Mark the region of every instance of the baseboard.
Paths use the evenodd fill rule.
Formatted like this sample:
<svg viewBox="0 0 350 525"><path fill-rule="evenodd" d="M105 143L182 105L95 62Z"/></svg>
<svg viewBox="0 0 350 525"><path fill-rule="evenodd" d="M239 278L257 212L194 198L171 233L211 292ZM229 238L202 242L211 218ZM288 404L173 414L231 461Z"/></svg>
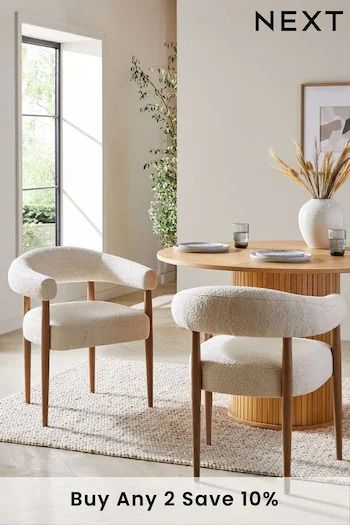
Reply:
<svg viewBox="0 0 350 525"><path fill-rule="evenodd" d="M8 333L16 330L20 328L22 324L22 316L18 316L2 321L0 321L0 335Z"/></svg>
<svg viewBox="0 0 350 525"><path fill-rule="evenodd" d="M72 284L62 284L59 286L57 296L53 302L58 302L82 300L86 299L86 283L74 283ZM127 287L119 285L112 285L105 283L95 283L95 296L96 300L106 300L123 295L131 293L134 289Z"/></svg>
<svg viewBox="0 0 350 525"><path fill-rule="evenodd" d="M96 299L97 300L106 301L112 299L135 292L135 289L130 287L122 286L113 286L111 287L106 288L99 290L97 287L95 295Z"/></svg>

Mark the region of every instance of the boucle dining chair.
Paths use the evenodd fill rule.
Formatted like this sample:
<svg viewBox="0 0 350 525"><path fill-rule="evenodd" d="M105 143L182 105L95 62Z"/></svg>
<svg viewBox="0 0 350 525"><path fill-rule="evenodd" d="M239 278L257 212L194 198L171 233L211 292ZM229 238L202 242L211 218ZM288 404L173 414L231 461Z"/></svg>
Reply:
<svg viewBox="0 0 350 525"><path fill-rule="evenodd" d="M333 376L335 436L336 440L336 458L342 460L342 408L340 324L346 314L346 303L340 295L334 294L322 297L310 297L272 290L246 287L219 286L215 287L203 287L181 291L173 298L172 309L173 318L178 325L192 331L191 375L192 379L193 447L193 469L195 478L200 476L200 432L201 390L205 390L206 438L207 444L211 444L212 392L246 396L282 398L283 470L284 477L291 477L292 397L307 394L317 389ZM333 335L332 348L322 341L305 338L322 334L330 331ZM200 332L208 334L221 334L212 337L200 344Z"/></svg>
<svg viewBox="0 0 350 525"><path fill-rule="evenodd" d="M31 343L41 345L42 417L42 426L48 426L49 374L50 351L75 349L89 347L89 360L90 392L95 393L95 346L106 345L139 340L145 340L148 406L153 407L153 341L152 318L152 291L157 285L157 276L153 270L142 265L117 256L77 247L52 247L38 249L27 252L13 261L9 269L8 278L11 289L24 297L24 317L23 322L25 385L25 401L30 404L31 370ZM95 301L95 282L107 282L144 290L144 311L114 303L102 301ZM87 301L49 303L57 295L57 283L87 282ZM40 300L42 305L31 309L31 298Z"/></svg>

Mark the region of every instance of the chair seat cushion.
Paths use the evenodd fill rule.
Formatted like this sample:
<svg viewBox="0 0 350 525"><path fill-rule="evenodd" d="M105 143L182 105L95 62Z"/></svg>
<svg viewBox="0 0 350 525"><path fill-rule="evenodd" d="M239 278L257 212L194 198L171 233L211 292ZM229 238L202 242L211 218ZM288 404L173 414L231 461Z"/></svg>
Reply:
<svg viewBox="0 0 350 525"><path fill-rule="evenodd" d="M274 338L238 337L218 335L201 344L202 376L202 388L207 391L261 397L281 397L282 393L282 339ZM317 340L293 338L292 352L293 362L293 395L295 396L309 393L317 389L331 377L333 372L332 353L330 347L325 343Z"/></svg>
<svg viewBox="0 0 350 525"><path fill-rule="evenodd" d="M144 339L148 338L150 330L150 324L148 316L141 310L109 302L97 301L77 301L75 302L55 303L50 305L51 349L58 350L63 350L111 344ZM23 330L24 338L35 344L41 344L41 307L36 307L25 314L23 324Z"/></svg>

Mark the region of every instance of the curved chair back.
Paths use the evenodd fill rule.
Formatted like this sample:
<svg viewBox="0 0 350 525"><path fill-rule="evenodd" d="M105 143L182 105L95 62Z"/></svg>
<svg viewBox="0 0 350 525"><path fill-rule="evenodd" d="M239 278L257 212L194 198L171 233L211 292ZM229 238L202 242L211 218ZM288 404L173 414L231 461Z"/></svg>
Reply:
<svg viewBox="0 0 350 525"><path fill-rule="evenodd" d="M306 337L318 335L331 331L341 323L346 313L346 303L342 296L335 294L322 297L314 297L298 295L274 290L248 287L220 286L210 286L185 290L178 293L173 299L172 308L173 318L178 325L194 332L204 332L214 334L223 334L240 336L263 337Z"/></svg>
<svg viewBox="0 0 350 525"><path fill-rule="evenodd" d="M13 261L9 269L8 278L11 289L17 293L46 300L54 298L57 292L57 283L68 283L92 281L97 282L109 282L149 290L154 289L157 284L156 272L140 264L119 257L88 249L76 247L51 247L33 250L22 255Z"/></svg>

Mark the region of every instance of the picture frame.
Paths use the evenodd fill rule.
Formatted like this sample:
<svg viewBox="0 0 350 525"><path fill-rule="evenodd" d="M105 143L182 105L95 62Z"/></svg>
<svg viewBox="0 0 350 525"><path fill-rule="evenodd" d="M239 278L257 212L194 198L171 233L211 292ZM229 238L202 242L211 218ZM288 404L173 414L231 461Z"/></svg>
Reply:
<svg viewBox="0 0 350 525"><path fill-rule="evenodd" d="M313 160L315 148L315 140L321 154L326 151L340 152L350 139L350 81L348 82L333 82L303 83L301 87L301 147L304 155L307 160Z"/></svg>

